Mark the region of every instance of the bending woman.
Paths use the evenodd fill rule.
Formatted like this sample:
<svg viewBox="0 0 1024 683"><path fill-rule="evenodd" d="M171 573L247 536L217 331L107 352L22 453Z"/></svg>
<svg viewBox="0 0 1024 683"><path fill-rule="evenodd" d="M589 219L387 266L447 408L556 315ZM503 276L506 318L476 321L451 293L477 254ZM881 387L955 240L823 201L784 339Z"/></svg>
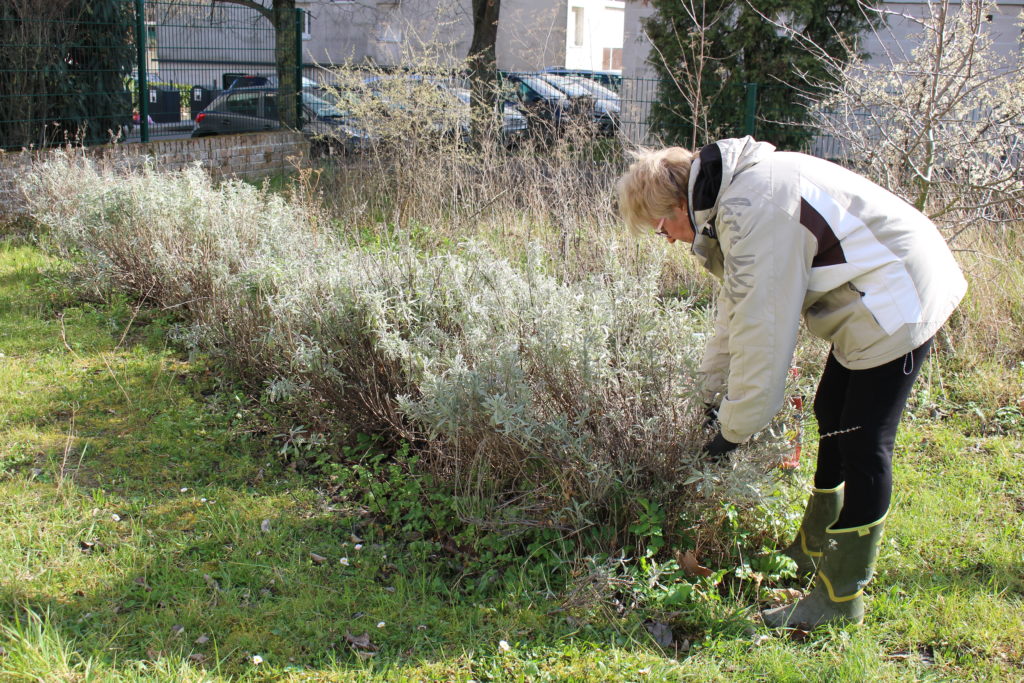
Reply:
<svg viewBox="0 0 1024 683"><path fill-rule="evenodd" d="M620 209L629 229L688 243L703 266L721 280L714 335L706 349L701 369L705 400L718 417L719 432L706 448L711 457L720 458L769 424L784 402L784 391L802 317L809 331L832 344L813 404L821 436L814 485L797 538L785 551L803 572L817 571L813 590L797 603L762 612L764 622L775 627L863 621L863 590L872 577L892 490L892 457L898 423L933 337L966 293L966 282L940 233L927 217L899 198L861 176L829 162L802 154L776 151L772 145L749 138L720 140L693 153L679 147L642 151L618 183Z"/></svg>

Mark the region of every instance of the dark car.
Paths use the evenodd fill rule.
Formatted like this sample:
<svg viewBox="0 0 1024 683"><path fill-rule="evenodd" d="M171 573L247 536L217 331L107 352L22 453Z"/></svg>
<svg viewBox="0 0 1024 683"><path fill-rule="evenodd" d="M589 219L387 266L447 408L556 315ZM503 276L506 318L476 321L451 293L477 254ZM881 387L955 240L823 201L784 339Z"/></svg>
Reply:
<svg viewBox="0 0 1024 683"><path fill-rule="evenodd" d="M269 87L232 88L223 93L195 117L192 137L273 130L280 127L277 89ZM303 114L302 131L320 146L328 146L339 151L353 152L364 148L372 141L372 137L354 116L314 93L304 89L302 93Z"/></svg>
<svg viewBox="0 0 1024 683"><path fill-rule="evenodd" d="M585 78L588 80L594 81L607 88L617 93L621 91L622 77L619 72L582 69L571 69L563 67L549 67L543 72L566 76Z"/></svg>
<svg viewBox="0 0 1024 683"><path fill-rule="evenodd" d="M524 111L553 125L553 130L557 132L563 128L567 121L592 123L601 134L611 135L618 126L618 100L609 99L606 94L593 91L562 76L549 73L530 73L512 72L503 75L507 82L511 83Z"/></svg>
<svg viewBox="0 0 1024 683"><path fill-rule="evenodd" d="M501 103L502 109L502 116L501 139L504 144L511 147L519 144L528 132L528 121L521 111L511 102L506 101ZM457 88L455 92L466 110L465 116L469 117L469 108L471 100L470 90L465 88Z"/></svg>
<svg viewBox="0 0 1024 683"><path fill-rule="evenodd" d="M503 81L520 108L531 122L531 129L540 130L546 128L554 130L560 127L576 108L574 104L566 94L536 74L508 72L502 74Z"/></svg>
<svg viewBox="0 0 1024 683"><path fill-rule="evenodd" d="M394 115L407 114L412 124L419 125L429 121L433 129L442 134L459 134L467 141L470 130L470 90L460 86L460 80L416 74L370 76L363 81L363 87L389 111ZM502 125L500 132L502 143L513 147L522 139L528 128L526 117L510 102L502 102Z"/></svg>
<svg viewBox="0 0 1024 683"><path fill-rule="evenodd" d="M460 138L468 141L469 129L469 118L456 92L441 80L417 74L388 74L364 78L357 96L365 100L370 97L378 106L376 111L388 119L379 121L380 129L398 137L418 137L434 134L442 138Z"/></svg>
<svg viewBox="0 0 1024 683"><path fill-rule="evenodd" d="M223 90L228 90L251 87L278 87L278 76L275 74L222 73ZM317 82L302 76L302 88L318 88Z"/></svg>
<svg viewBox="0 0 1024 683"><path fill-rule="evenodd" d="M618 128L620 117L620 99L618 95L594 80L578 76L562 75L551 73L542 73L538 75L571 98L581 98L588 97L593 100L593 111L594 121L599 131L605 135L613 135Z"/></svg>

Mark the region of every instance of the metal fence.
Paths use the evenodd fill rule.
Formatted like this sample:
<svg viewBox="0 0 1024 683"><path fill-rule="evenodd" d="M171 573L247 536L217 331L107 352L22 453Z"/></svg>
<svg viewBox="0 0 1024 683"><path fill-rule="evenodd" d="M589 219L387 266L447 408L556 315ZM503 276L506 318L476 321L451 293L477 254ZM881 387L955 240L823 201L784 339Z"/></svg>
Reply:
<svg viewBox="0 0 1024 683"><path fill-rule="evenodd" d="M115 141L130 142L190 135L195 117L227 88L249 85L276 86L283 51L290 51L297 82L323 81L330 76L316 65L302 63L303 9L294 11L295 44L278 44L275 30L267 14L240 4L174 0L94 0L88 3L55 3L52 12L23 16L8 3L0 4L0 148L42 147L71 142L93 144ZM659 80L624 78L618 85L619 132L632 143L654 143L667 136L663 126L654 132L650 125L652 107L659 99ZM741 91L745 98L742 120L727 123L738 133L756 135L768 125L758 116L758 97L769 88L747 83Z"/></svg>
<svg viewBox="0 0 1024 683"><path fill-rule="evenodd" d="M194 116L231 85L276 85L277 51L274 28L266 16L251 8L235 4L190 3L177 0L96 0L90 3L53 3L61 6L50 12L23 13L5 3L0 8L0 148L42 147L70 143L92 144L116 141L147 141L153 138L188 136ZM301 64L301 39L295 40L293 62ZM303 10L295 10L296 36L300 36Z"/></svg>

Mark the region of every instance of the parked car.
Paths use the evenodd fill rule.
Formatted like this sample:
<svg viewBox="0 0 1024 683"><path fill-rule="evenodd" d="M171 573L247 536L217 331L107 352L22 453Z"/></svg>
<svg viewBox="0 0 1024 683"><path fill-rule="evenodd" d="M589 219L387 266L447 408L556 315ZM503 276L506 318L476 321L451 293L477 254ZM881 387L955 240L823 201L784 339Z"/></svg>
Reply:
<svg viewBox="0 0 1024 683"><path fill-rule="evenodd" d="M359 96L370 98L379 105L378 112L382 112L389 121L380 120L380 128L395 136L421 136L425 134L424 124L429 125L429 129L440 137L468 139L470 130L469 119L456 92L440 80L432 77L416 74L389 74L364 78Z"/></svg>
<svg viewBox="0 0 1024 683"><path fill-rule="evenodd" d="M547 128L551 130L558 130L566 120L579 110L578 104L573 102L568 95L536 74L513 72L503 72L502 77L510 96L514 98L521 110L526 114L531 130Z"/></svg>
<svg viewBox="0 0 1024 683"><path fill-rule="evenodd" d="M560 75L585 78L589 80L594 81L617 93L621 91L622 78L621 73L614 71L607 71L580 69L571 69L563 67L548 67L544 72Z"/></svg>
<svg viewBox="0 0 1024 683"><path fill-rule="evenodd" d="M278 105L278 89L270 87L232 88L219 96L206 108L195 117L191 137L273 130L280 127ZM365 148L373 141L373 137L354 116L312 92L302 90L303 115L302 132L313 140L315 148L328 148L333 151L354 152Z"/></svg>
<svg viewBox="0 0 1024 683"><path fill-rule="evenodd" d="M617 94L593 80L578 76L561 75L550 73L541 73L541 77L571 98L582 97L589 97L594 99L593 110L594 120L600 133L607 135L613 135L618 128L621 112L620 99Z"/></svg>
<svg viewBox="0 0 1024 683"><path fill-rule="evenodd" d="M502 126L500 134L504 145L511 147L520 143L528 133L529 126L526 116L511 102L505 101L501 102L502 111ZM466 108L466 116L469 117L469 108L471 101L471 94L469 89L459 87L456 92L459 99Z"/></svg>
<svg viewBox="0 0 1024 683"><path fill-rule="evenodd" d="M223 90L227 90L250 87L278 87L278 79L277 74L222 73ZM318 83L306 77L302 77L302 88L318 88Z"/></svg>
<svg viewBox="0 0 1024 683"><path fill-rule="evenodd" d="M470 130L470 90L458 85L459 81L417 74L402 74L369 77L364 80L364 86L389 110L395 112L405 112L411 108L411 120L418 124L425 120L431 121L436 129L443 132L455 129L467 140ZM528 128L527 119L514 103L506 101L502 103L502 127L500 133L503 143L509 146L515 145L523 138Z"/></svg>
<svg viewBox="0 0 1024 683"><path fill-rule="evenodd" d="M512 72L503 75L515 88L515 92L525 110L554 124L554 130L559 130L567 119L584 121L589 117L602 134L611 135L617 127L619 104L603 95L597 96L590 90L559 75L545 72L531 73Z"/></svg>

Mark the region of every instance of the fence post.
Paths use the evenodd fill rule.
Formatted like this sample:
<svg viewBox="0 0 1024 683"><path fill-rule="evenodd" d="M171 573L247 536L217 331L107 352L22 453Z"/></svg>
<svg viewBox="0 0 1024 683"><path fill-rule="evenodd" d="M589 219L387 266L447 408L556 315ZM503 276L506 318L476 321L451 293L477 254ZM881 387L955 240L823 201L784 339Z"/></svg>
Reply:
<svg viewBox="0 0 1024 683"><path fill-rule="evenodd" d="M756 132L756 115L758 88L758 83L745 83L746 96L745 105L745 112L743 130L744 135L754 136Z"/></svg>
<svg viewBox="0 0 1024 683"><path fill-rule="evenodd" d="M137 69L138 73L137 84L137 94L139 105L140 142L149 142L149 127L148 104L149 96L148 89L147 56L145 15L145 0L135 0L136 20Z"/></svg>
<svg viewBox="0 0 1024 683"><path fill-rule="evenodd" d="M303 124L302 120L303 116L302 88L303 68L303 42L302 33L304 26L304 10L300 8L296 8L295 15L295 48L296 70L295 78L296 84L296 128L301 129Z"/></svg>

